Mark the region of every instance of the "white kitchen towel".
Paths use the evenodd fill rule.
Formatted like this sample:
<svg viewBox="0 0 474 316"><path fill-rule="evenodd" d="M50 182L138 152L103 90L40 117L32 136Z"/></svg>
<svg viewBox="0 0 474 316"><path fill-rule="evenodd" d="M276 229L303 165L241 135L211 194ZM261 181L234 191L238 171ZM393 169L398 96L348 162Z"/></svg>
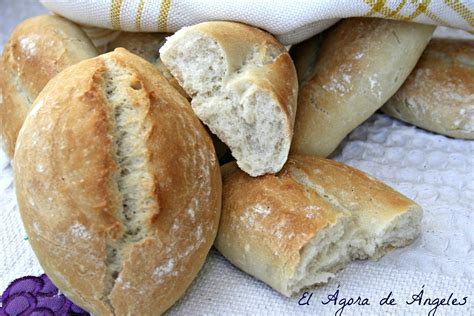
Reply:
<svg viewBox="0 0 474 316"><path fill-rule="evenodd" d="M474 32L474 0L468 0L294 0L290 1L286 0L83 0L79 1L59 0L39 0L50 10L80 24L113 30L119 30L135 32L174 32L183 27L210 20L228 20L241 22L261 28L275 35L285 45L295 44L327 28L342 18L359 16L378 17L438 25L443 25ZM98 38L110 36L110 31L99 31L94 34Z"/></svg>

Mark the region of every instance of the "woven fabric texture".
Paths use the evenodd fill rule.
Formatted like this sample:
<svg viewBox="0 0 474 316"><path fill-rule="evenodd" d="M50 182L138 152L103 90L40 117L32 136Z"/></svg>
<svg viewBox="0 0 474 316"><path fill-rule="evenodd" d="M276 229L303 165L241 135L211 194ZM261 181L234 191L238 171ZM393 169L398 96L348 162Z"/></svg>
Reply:
<svg viewBox="0 0 474 316"><path fill-rule="evenodd" d="M312 0L241 0L237 1L207 0L98 0L67 1L63 0L39 0L51 11L84 25L114 30L141 32L174 32L183 27L210 20L231 20L245 23L259 27L275 35L285 45L294 44L308 38L330 26L342 18L361 16L385 18L429 24L449 26L474 32L474 0L424 0L420 1L406 0ZM99 39L110 36L111 31L98 30L88 33Z"/></svg>

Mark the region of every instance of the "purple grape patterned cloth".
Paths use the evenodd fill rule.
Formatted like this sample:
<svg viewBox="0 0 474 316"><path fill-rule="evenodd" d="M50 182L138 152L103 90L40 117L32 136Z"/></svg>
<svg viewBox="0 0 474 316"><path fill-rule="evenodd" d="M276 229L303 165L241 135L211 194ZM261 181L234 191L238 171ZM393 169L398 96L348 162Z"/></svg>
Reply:
<svg viewBox="0 0 474 316"><path fill-rule="evenodd" d="M73 303L58 291L56 287L47 276L44 274L38 277L32 276L28 276L17 279L10 284L3 293L1 297L1 304L0 316L8 315L33 316L86 315L91 315Z"/></svg>

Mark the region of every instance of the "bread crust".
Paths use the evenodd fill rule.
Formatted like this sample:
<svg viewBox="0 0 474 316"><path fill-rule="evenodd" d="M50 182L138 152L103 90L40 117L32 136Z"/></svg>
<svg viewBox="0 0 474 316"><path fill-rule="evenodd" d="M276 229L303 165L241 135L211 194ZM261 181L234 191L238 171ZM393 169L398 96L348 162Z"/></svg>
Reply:
<svg viewBox="0 0 474 316"><path fill-rule="evenodd" d="M0 79L0 86L3 91L4 104L0 109L0 127L9 157L13 157L16 139L19 131L27 114L30 110L33 102L48 81L65 68L85 59L97 56L97 52L91 41L77 25L59 16L43 15L26 20L17 26L4 48L2 58L4 66L4 74Z"/></svg>
<svg viewBox="0 0 474 316"><path fill-rule="evenodd" d="M393 117L437 133L457 138L474 139L474 41L470 40L446 39L434 38L429 44L411 74L397 92L381 109L385 113Z"/></svg>
<svg viewBox="0 0 474 316"><path fill-rule="evenodd" d="M284 116L281 129L285 139L282 151L285 157L284 161L275 161L276 153L271 161L267 161L265 167L252 167L250 162L243 163L244 157L239 157L236 153L239 146L231 143L228 135L217 128L195 109L196 113L201 119L233 152L239 166L254 177L269 172L276 172L280 170L286 159L293 134L293 129L296 112L296 104L298 84L294 65L286 49L271 35L259 29L241 23L221 21L212 21L198 24L182 29L169 38L161 50L162 60L184 88L189 90L188 94L192 96L196 95L204 99L209 96L201 96L198 92L186 87L186 83L179 76L167 60L167 51L173 50L173 46L178 44L181 39L185 41L188 36L199 35L216 43L223 55L223 62L226 70L223 76L221 90L231 93L235 93L240 99L245 99L244 92L249 90L268 93L278 108ZM256 113L257 109L248 109L248 112ZM214 112L219 112L218 106Z"/></svg>
<svg viewBox="0 0 474 316"><path fill-rule="evenodd" d="M368 239L385 234L386 228L391 226L401 216L410 212L415 214L413 226L418 226L418 232L401 242L395 238L380 244L374 244L365 255L355 255L357 259L377 258L389 250L410 243L419 232L421 216L421 208L415 203L389 187L358 170L332 160L311 156L291 155L280 173L253 178L239 170L233 162L223 166L223 203L221 220L215 246L229 261L244 271L263 281L287 297L295 293L289 290L290 283L301 263L305 247L325 230L344 220L351 219L358 230ZM332 272L343 267L347 262L342 261Z"/></svg>
<svg viewBox="0 0 474 316"><path fill-rule="evenodd" d="M427 44L434 29L430 26L391 20L370 18L349 18L338 23L325 34L322 45L304 43L296 46L293 53L294 58L317 58L314 63L296 60L295 63L315 67L313 69L299 70L300 90L291 153L326 156L332 153L346 135L370 116L394 94L412 70ZM320 36L316 36L308 41L320 41ZM315 53L303 52L309 49Z"/></svg>
<svg viewBox="0 0 474 316"><path fill-rule="evenodd" d="M33 249L45 271L62 292L83 308L97 315L154 315L162 313L181 297L202 266L215 237L220 214L221 198L221 181L218 163L210 138L192 111L186 99L176 92L153 65L123 49L118 49L111 53L87 60L68 68L50 81L38 97L20 132L14 162L17 197L23 221ZM118 124L111 110L110 92L105 84L107 74L111 71L110 64L126 73L129 87L118 92L129 97L132 108L138 109L139 130L144 132L144 148L133 147L132 152L142 158L138 165L148 176L130 184L139 191L123 191L118 183L120 177L128 176L115 146L120 141L125 142L124 133L115 133L113 126ZM120 213L126 206L121 204L135 192L146 194L139 204L148 211L142 215L141 239L137 240L126 240L127 220ZM109 289L107 279L112 260L108 250L121 240L126 244L120 249L121 263L120 271Z"/></svg>

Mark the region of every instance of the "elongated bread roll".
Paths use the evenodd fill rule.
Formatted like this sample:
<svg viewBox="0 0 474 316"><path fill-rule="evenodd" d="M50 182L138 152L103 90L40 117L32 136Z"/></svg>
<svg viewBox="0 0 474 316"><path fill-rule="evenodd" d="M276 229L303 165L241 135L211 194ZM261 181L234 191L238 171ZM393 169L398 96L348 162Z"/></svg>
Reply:
<svg viewBox="0 0 474 316"><path fill-rule="evenodd" d="M207 22L184 28L168 38L160 50L161 59L166 66L192 99L191 105L198 116L231 150L240 168L252 176L256 176L279 171L286 160L290 146L296 109L297 85L296 72L291 59L285 48L271 35L253 27L233 22Z"/></svg>
<svg viewBox="0 0 474 316"><path fill-rule="evenodd" d="M290 296L309 286L325 282L350 261L355 259L378 258L391 249L408 245L419 235L422 210L417 204L380 182L353 168L334 161L316 157L291 155L283 169L277 174L251 178L233 165L225 165L223 169L223 203L221 221L215 246L234 265L266 283L284 295Z"/></svg>
<svg viewBox="0 0 474 316"><path fill-rule="evenodd" d="M4 75L0 76L0 87L3 91L3 105L0 109L0 128L4 141L7 154L12 158L14 153L15 144L18 133L31 106L36 97L50 79L67 67L85 59L97 56L97 51L85 33L75 24L59 16L44 15L29 19L18 25L4 48L2 59L4 66Z"/></svg>
<svg viewBox="0 0 474 316"><path fill-rule="evenodd" d="M300 89L293 141L291 151L295 153L323 156L327 156L333 152L345 136L364 121L386 102L400 87L415 65L431 37L434 27L425 25L390 20L369 18L350 18L340 22L326 33L322 43L319 35L295 47L292 53L298 66Z"/></svg>
<svg viewBox="0 0 474 316"><path fill-rule="evenodd" d="M443 134L448 136L469 139L474 139L474 41L470 40L440 39L433 39L427 47L412 73L394 96L381 109L384 113L401 120L437 133Z"/></svg>
<svg viewBox="0 0 474 316"><path fill-rule="evenodd" d="M175 90L153 65L122 48L111 53L87 60L66 69L48 83L37 99L20 132L14 160L14 169L17 197L22 218L32 247L46 273L60 290L77 304L96 315L158 315L170 307L185 291L199 271L214 240L219 222L221 199L221 180L219 168L210 137L192 111L188 101Z"/></svg>

